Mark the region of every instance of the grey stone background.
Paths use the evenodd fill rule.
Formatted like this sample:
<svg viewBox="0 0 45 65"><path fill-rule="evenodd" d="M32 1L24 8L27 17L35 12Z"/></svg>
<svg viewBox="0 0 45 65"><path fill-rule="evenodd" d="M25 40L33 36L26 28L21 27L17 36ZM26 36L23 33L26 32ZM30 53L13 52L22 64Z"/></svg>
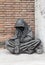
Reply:
<svg viewBox="0 0 45 65"><path fill-rule="evenodd" d="M35 0L35 34L36 38L40 38L42 42L44 49L45 52L45 0Z"/></svg>

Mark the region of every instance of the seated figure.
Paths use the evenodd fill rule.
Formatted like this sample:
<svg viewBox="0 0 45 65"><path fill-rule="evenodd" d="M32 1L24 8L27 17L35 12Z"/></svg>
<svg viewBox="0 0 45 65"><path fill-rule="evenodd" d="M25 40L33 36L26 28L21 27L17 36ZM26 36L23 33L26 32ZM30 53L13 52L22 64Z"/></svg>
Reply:
<svg viewBox="0 0 45 65"><path fill-rule="evenodd" d="M31 26L28 26L26 22L22 19L18 19L15 26L16 29L14 37L10 39L5 42L6 44L5 45L6 47L11 53L16 54L25 53L29 54L36 53L40 54L43 53L43 48L41 47L43 47L41 43L41 40L37 39L34 38L32 31L30 27Z"/></svg>

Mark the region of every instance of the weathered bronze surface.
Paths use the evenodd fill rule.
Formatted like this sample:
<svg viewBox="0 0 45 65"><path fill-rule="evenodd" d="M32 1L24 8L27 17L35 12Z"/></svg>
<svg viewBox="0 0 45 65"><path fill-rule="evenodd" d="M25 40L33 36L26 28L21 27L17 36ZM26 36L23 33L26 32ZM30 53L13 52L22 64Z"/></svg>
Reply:
<svg viewBox="0 0 45 65"><path fill-rule="evenodd" d="M30 26L28 26L26 22L22 19L18 19L15 26L16 30L15 34L13 38L6 41L6 47L10 52L14 54L27 53L28 54L37 53L41 54L39 53L43 53L43 48L42 47L41 40L37 39L38 40L35 40L31 29Z"/></svg>

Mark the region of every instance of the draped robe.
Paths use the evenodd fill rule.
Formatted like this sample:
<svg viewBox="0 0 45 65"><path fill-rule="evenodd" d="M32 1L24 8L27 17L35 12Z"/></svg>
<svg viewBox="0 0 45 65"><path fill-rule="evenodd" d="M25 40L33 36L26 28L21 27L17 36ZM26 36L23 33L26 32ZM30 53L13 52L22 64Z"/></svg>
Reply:
<svg viewBox="0 0 45 65"><path fill-rule="evenodd" d="M7 43L5 45L8 50L12 53L17 54L24 53L31 54L35 52L40 53L42 53L43 52L42 47L41 40L37 39L34 38L31 27L27 25L27 23L22 19L18 19L18 21L16 23L15 27L16 29L15 34L13 38L8 40L4 43Z"/></svg>

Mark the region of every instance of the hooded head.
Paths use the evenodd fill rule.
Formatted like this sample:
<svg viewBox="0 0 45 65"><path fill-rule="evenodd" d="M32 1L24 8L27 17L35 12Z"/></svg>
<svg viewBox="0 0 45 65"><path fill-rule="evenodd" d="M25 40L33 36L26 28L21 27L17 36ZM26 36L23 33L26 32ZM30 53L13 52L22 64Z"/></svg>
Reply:
<svg viewBox="0 0 45 65"><path fill-rule="evenodd" d="M27 23L22 19L18 19L16 22L16 23L15 27L17 32L17 36L21 38L22 36L22 38L26 36L29 32L29 29L31 32L31 28L30 30L29 27Z"/></svg>
<svg viewBox="0 0 45 65"><path fill-rule="evenodd" d="M16 28L19 27L25 27L26 23L23 19L18 19L16 22L15 28L16 26Z"/></svg>
<svg viewBox="0 0 45 65"><path fill-rule="evenodd" d="M16 30L17 28L21 30L25 30L23 29L26 28L27 24L23 19L18 19L15 26Z"/></svg>

